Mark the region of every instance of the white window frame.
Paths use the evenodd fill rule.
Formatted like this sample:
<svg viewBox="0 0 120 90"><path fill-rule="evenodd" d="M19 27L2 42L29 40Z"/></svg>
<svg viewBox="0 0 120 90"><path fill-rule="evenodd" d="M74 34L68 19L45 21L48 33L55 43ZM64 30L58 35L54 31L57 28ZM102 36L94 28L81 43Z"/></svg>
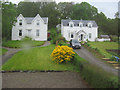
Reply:
<svg viewBox="0 0 120 90"><path fill-rule="evenodd" d="M40 30L38 28L36 31L36 36L39 37L40 35Z"/></svg>
<svg viewBox="0 0 120 90"><path fill-rule="evenodd" d="M18 35L19 33L20 38L21 37L23 33L22 34L22 29L20 29ZM21 30L21 34L20 36L20 32Z"/></svg>
<svg viewBox="0 0 120 90"><path fill-rule="evenodd" d="M74 33L70 33L70 40L71 39L75 39L74 38L75 37ZM73 38L71 37L72 34L73 36Z"/></svg>
<svg viewBox="0 0 120 90"><path fill-rule="evenodd" d="M21 26L24 24L21 22L23 22L21 18L19 21L19 26ZM20 24L21 24L22 25L20 25Z"/></svg>
<svg viewBox="0 0 120 90"><path fill-rule="evenodd" d="M89 39L93 38L92 37L92 33L89 33Z"/></svg>

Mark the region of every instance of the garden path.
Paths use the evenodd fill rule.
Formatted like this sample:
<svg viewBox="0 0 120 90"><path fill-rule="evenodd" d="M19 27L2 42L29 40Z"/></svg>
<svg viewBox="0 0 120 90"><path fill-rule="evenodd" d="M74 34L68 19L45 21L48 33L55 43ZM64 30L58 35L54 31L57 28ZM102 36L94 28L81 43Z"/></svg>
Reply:
<svg viewBox="0 0 120 90"><path fill-rule="evenodd" d="M108 72L112 73L116 75L119 75L120 77L120 74L117 73L120 73L120 71L116 69L115 69L111 66L102 61L94 56L93 54L83 47L80 49L74 49L74 50L78 55L86 60L90 63L92 64L100 67L104 70Z"/></svg>

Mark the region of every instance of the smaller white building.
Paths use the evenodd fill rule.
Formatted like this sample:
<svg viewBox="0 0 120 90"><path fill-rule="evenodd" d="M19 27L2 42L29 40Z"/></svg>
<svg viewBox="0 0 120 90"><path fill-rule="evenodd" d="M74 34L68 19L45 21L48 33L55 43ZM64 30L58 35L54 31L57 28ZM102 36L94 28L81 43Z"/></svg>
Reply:
<svg viewBox="0 0 120 90"><path fill-rule="evenodd" d="M26 36L30 37L33 39L31 40L42 41L46 41L47 40L47 36L48 24L48 17L40 17L40 16L38 13L36 17L23 17L23 16L21 13L17 18L17 22L15 24L12 29L12 40L20 40Z"/></svg>
<svg viewBox="0 0 120 90"><path fill-rule="evenodd" d="M74 20L64 19L66 20L62 20L61 23L61 33L63 37L65 37L66 40L69 41L72 39L77 39L81 42L82 41L88 41L86 40L91 41L95 41L98 36L98 27L95 21L83 20Z"/></svg>
<svg viewBox="0 0 120 90"><path fill-rule="evenodd" d="M109 36L110 35L101 35L100 38L97 38L96 41L100 41L101 42L106 41L110 41L111 40Z"/></svg>

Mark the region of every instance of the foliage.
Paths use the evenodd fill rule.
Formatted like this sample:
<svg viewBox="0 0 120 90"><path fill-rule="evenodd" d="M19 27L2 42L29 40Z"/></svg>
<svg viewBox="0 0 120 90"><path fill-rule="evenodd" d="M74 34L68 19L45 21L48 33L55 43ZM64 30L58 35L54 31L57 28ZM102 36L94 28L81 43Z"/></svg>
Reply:
<svg viewBox="0 0 120 90"><path fill-rule="evenodd" d="M86 2L81 2L83 3L73 5L73 11L72 9L73 12L71 16L72 19L81 20L81 19L85 20L89 20L93 18L98 12L97 8L95 8L95 7L90 5L90 4Z"/></svg>
<svg viewBox="0 0 120 90"><path fill-rule="evenodd" d="M53 70L58 71L71 71L76 72L77 70L76 66L73 66L72 63L68 63L60 64L53 63L50 57L51 54L55 47L55 45L52 45L44 47L39 47L33 48L26 50L22 50L17 53L2 66L2 69L7 71L18 70L34 70L32 71L36 70L45 71L50 70L55 71Z"/></svg>
<svg viewBox="0 0 120 90"><path fill-rule="evenodd" d="M11 3L12 2L6 2L2 3L2 36L3 40L6 40L4 41L9 40L11 39L11 35L12 25L13 27L15 20L16 22L15 17L17 16L16 5Z"/></svg>
<svg viewBox="0 0 120 90"><path fill-rule="evenodd" d="M118 76L116 76L110 73L106 72L97 66L89 64L88 62L80 57L76 54L75 55L73 64L78 68L79 68L80 73L84 80L86 80L88 83L90 85L94 88L118 88L118 83L120 86L120 83L118 81Z"/></svg>
<svg viewBox="0 0 120 90"><path fill-rule="evenodd" d="M71 61L73 59L75 52L74 54L73 49L67 46L57 46L53 51L51 55L53 61L58 64L61 63L63 63Z"/></svg>
<svg viewBox="0 0 120 90"><path fill-rule="evenodd" d="M69 19L71 16L73 12L73 10L72 9L74 4L71 2L61 2L59 3L58 4L58 8L61 14L61 18L65 19Z"/></svg>

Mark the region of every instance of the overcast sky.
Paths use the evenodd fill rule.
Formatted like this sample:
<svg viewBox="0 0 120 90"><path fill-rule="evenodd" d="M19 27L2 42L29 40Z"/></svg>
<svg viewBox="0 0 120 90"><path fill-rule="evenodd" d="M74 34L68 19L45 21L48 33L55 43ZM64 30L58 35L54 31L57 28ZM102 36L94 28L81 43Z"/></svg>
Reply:
<svg viewBox="0 0 120 90"><path fill-rule="evenodd" d="M107 17L112 18L114 18L115 13L118 11L118 3L120 0L54 0L58 3L59 2L71 2L71 1L76 3L87 2L96 7L99 11L100 13L100 11L104 13ZM8 0L10 1L17 4L21 1L24 1L22 0Z"/></svg>

